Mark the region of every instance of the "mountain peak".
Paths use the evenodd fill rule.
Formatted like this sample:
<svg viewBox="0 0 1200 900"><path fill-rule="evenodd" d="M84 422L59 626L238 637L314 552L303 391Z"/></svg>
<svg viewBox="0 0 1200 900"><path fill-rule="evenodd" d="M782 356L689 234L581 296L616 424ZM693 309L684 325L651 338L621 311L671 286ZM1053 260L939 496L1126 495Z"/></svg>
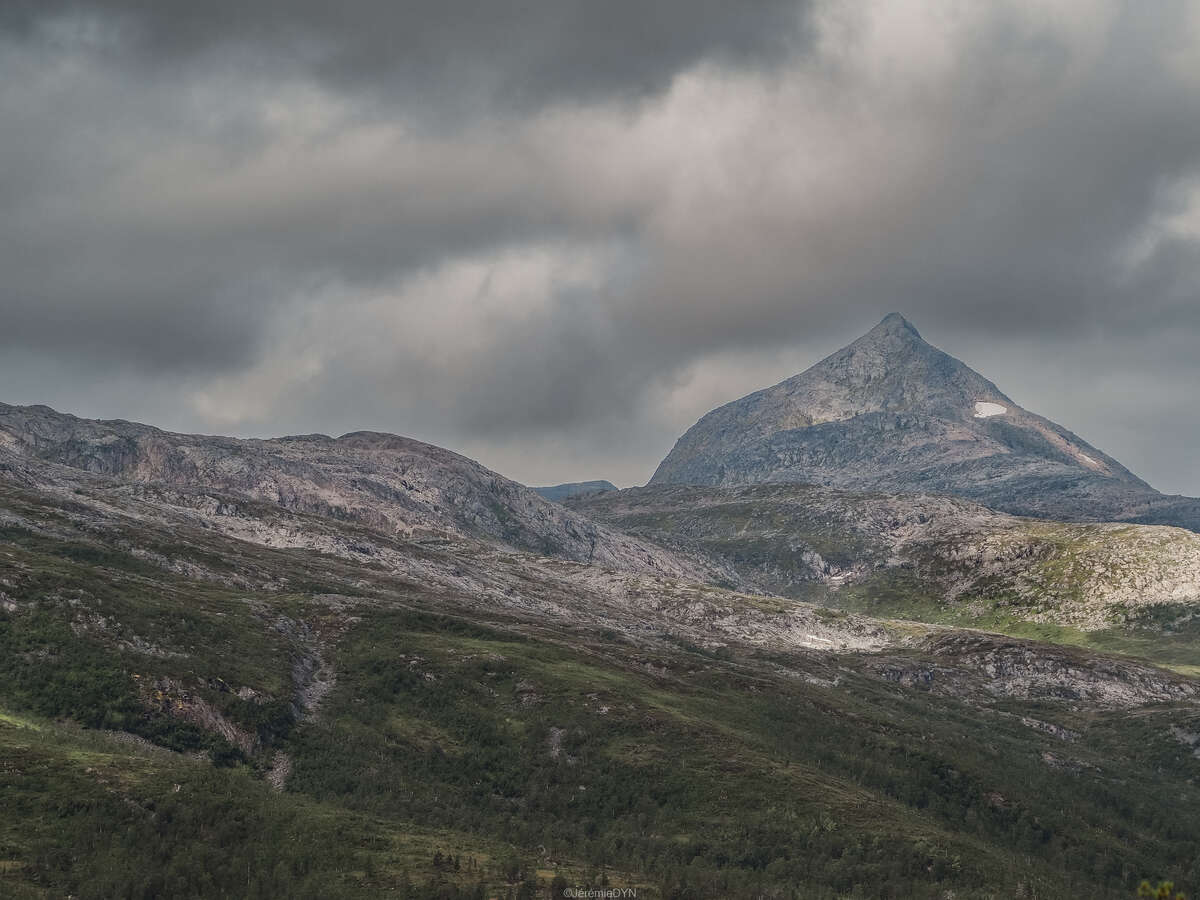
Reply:
<svg viewBox="0 0 1200 900"><path fill-rule="evenodd" d="M885 316L877 326L869 332L867 336L876 335L899 335L910 336L919 340L923 340L919 332L904 316L897 312L892 312Z"/></svg>
<svg viewBox="0 0 1200 900"><path fill-rule="evenodd" d="M842 364L852 361L851 366L866 365L895 372L900 368L906 368L914 361L927 359L944 354L924 340L918 330L902 314L893 312L884 317L876 326L853 342L820 363L817 367Z"/></svg>
<svg viewBox="0 0 1200 900"><path fill-rule="evenodd" d="M1132 508L1133 499L1157 495L1116 461L1057 424L1021 408L990 381L959 360L926 342L900 313L890 313L865 335L798 375L713 410L687 431L656 471L650 483L733 484L795 481L883 491L934 491L968 497L1003 510L1075 518L1115 518Z"/></svg>
<svg viewBox="0 0 1200 900"><path fill-rule="evenodd" d="M926 342L914 326L899 313L890 313L865 335L780 386L787 404L803 412L813 423L841 420L873 412L939 411L953 418L973 414L975 401L1011 403L993 384L961 362Z"/></svg>

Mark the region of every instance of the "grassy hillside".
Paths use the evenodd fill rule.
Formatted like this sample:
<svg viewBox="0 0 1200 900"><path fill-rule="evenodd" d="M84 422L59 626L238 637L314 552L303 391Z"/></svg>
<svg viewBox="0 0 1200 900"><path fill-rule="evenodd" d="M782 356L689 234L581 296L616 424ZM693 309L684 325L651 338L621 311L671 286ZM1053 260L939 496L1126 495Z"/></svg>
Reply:
<svg viewBox="0 0 1200 900"><path fill-rule="evenodd" d="M873 573L859 582L831 591L819 588L809 592L808 596L832 607L866 614L921 622L982 629L1003 634L1147 660L1185 675L1200 675L1200 620L1194 616L1194 607L1168 604L1144 611L1141 615L1101 628L1086 629L1047 621L1035 621L1036 612L1003 585L983 584L956 597L951 604L912 570L886 570Z"/></svg>
<svg viewBox="0 0 1200 900"><path fill-rule="evenodd" d="M1004 897L1053 891L1119 898L1142 875L1160 873L1191 884L1200 876L1189 854L1200 805L1200 762L1168 734L1169 726L1199 728L1166 709L1140 717L1001 704L987 709L892 687L843 670L832 661L678 650L670 640L640 649L587 633L555 634L518 621L478 626L460 618L403 609L377 609L361 616L335 648L337 683L316 719L267 733L264 748L243 756L149 708L137 712L134 669L147 670L146 659L47 626L63 616L52 611L2 615L4 634L33 671L53 658L52 695L17 687L30 679L4 679L0 731L7 816L0 851L5 889L22 896L375 896L380 889L411 885L414 897L452 888L516 891L527 874L545 884L558 871L581 883L634 884L661 896L929 897ZM111 685L98 726L124 728L182 753L82 729L44 698L95 681ZM210 679L245 675L245 653L195 662ZM278 749L293 760L286 793L273 792L263 777ZM1066 743L1022 722L1022 714L1060 723L1086 737ZM267 653L255 659L263 684L288 655ZM435 852L457 862L434 867Z"/></svg>
<svg viewBox="0 0 1200 900"><path fill-rule="evenodd" d="M1125 899L1145 876L1200 885L1194 846L1200 811L1200 763L1191 740L1200 729L1197 707L1163 704L1129 710L964 693L955 697L877 675L883 667L954 664L918 648L834 653L704 639L663 616L656 627L620 631L593 617L596 595L570 596L539 561L510 554L497 580L523 578L526 595L578 606L560 618L525 609L510 594L482 597L435 580L466 572L483 558L392 543L430 567L427 581L395 574L378 549L360 559L253 544L206 530L119 515L83 495L62 499L5 487L0 494L0 706L0 895L19 897L526 897L544 895L558 874L571 886L636 886L643 897L980 898L1075 896ZM668 583L636 582L638 592L669 591Z"/></svg>

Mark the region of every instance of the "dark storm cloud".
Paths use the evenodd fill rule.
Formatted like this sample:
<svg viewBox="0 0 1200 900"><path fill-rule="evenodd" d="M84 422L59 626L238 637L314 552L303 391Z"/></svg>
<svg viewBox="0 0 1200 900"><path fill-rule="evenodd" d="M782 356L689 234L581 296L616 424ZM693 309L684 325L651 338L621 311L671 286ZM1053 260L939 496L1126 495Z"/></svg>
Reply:
<svg viewBox="0 0 1200 900"><path fill-rule="evenodd" d="M985 326L1006 334L1083 335L1093 328L1118 329L1127 334L1174 324L1200 330L1200 311L1196 290L1200 258L1196 241L1165 240L1134 266L1124 252L1138 233L1178 193L1180 180L1200 172L1200 96L1194 83L1166 76L1154 62L1178 23L1162 6L1156 15L1129 8L1116 27L1104 60L1064 103L1055 104L1029 127L1002 136L967 140L955 155L961 160L945 183L945 195L954 205L908 248L909 266L893 268L903 300L917 313L926 310L960 327Z"/></svg>
<svg viewBox="0 0 1200 900"><path fill-rule="evenodd" d="M330 280L371 285L451 255L530 239L537 235L587 232L541 184L538 152L512 142L502 121L482 136L461 119L467 109L534 109L549 102L643 97L661 90L680 69L704 60L760 66L779 60L798 41L803 22L796 0L750 4L537 2L515 5L441 2L261 3L146 3L117 0L53 0L0 6L13 86L32 74L32 101L10 89L5 144L0 149L0 195L15 214L1 223L8 325L0 344L51 347L78 341L80 351L145 366L217 367L246 362L259 350L272 315L291 298ZM293 165L270 156L280 138L234 97L195 97L196 87L233 66L224 89L269 92L310 76L371 101L365 118L385 119L398 103L406 120L427 123L448 116L469 133L418 150L422 158L387 160L386 149L361 162L325 158L304 146ZM329 145L337 138L325 132L304 139ZM174 194L173 205L155 208L154 197Z"/></svg>
<svg viewBox="0 0 1200 900"><path fill-rule="evenodd" d="M1182 447L1200 442L1200 420L1183 387L1200 381L1200 179L1200 13L1187 4L1054 3L675 3L397 4L48 2L0 6L0 203L0 379L23 392L5 402L51 402L85 414L153 417L168 427L253 433L389 429L455 446L523 480L644 479L682 430L710 407L795 373L899 308L932 340L976 366L1024 405L1060 420L1159 486L1200 493L1200 472Z"/></svg>
<svg viewBox="0 0 1200 900"><path fill-rule="evenodd" d="M335 4L317 0L215 0L207 3L131 0L20 0L7 3L0 20L12 30L30 34L42 24L69 17L98 19L119 31L121 52L131 47L142 59L167 66L217 50L247 51L253 58L297 64L338 83L417 98L433 94L446 105L472 100L528 108L556 99L591 100L612 95L644 96L661 90L677 71L704 60L759 66L783 58L797 43L802 22L797 0L757 0L744 4L719 0L606 0L526 0L516 3L463 0L347 0Z"/></svg>
<svg viewBox="0 0 1200 900"><path fill-rule="evenodd" d="M225 97L229 83L166 77L151 83L89 56L41 46L0 53L0 115L6 127L0 146L0 191L7 214L0 218L0 292L5 320L0 347L33 347L94 356L122 366L203 370L246 364L269 338L275 317L329 284L373 286L455 254L508 245L542 233L588 230L542 188L544 163L537 150L510 142L501 126L464 140L429 137L411 141L385 117L348 115L298 91L277 101L287 83L246 79L251 95ZM266 123L272 104L314 102L316 123ZM601 227L620 232L622 221L606 215Z"/></svg>

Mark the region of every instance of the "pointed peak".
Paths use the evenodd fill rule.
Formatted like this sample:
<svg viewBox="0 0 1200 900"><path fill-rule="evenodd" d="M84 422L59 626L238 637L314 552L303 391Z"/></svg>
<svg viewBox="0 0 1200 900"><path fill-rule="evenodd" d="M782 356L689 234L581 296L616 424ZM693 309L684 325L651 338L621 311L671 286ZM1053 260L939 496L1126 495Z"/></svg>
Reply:
<svg viewBox="0 0 1200 900"><path fill-rule="evenodd" d="M893 312L885 316L877 326L873 329L871 333L901 334L906 333L920 340L921 336L914 326L899 313Z"/></svg>
<svg viewBox="0 0 1200 900"><path fill-rule="evenodd" d="M937 351L924 340L915 327L899 313L889 313L875 327L840 352L880 354L893 359L903 356L924 356Z"/></svg>

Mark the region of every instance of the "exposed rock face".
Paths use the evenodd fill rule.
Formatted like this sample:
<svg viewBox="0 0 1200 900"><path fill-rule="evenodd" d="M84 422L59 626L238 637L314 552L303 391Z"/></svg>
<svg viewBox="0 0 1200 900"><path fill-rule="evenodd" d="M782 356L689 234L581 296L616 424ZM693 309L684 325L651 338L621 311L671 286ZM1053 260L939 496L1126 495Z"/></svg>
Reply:
<svg viewBox="0 0 1200 900"><path fill-rule="evenodd" d="M881 579L893 577L911 580L921 596L955 606L990 608L999 603L1008 614L1030 621L1092 630L1159 616L1164 623L1200 609L1200 535L1183 529L1118 523L1064 523L1011 516L959 498L936 495L889 495L847 491L801 484L761 484L726 487L667 485L571 498L570 507L623 531L696 554L734 570L738 583L764 592L811 599L861 583L879 589Z"/></svg>
<svg viewBox="0 0 1200 900"><path fill-rule="evenodd" d="M988 380L954 358L928 344L902 316L892 313L868 334L799 375L710 412L685 433L652 477L650 484L730 485L769 482L805 482L859 490L940 492L966 497L1007 512L1072 520L1126 520L1200 528L1200 501L1160 495L1112 458L1055 423L1019 407Z"/></svg>
<svg viewBox="0 0 1200 900"><path fill-rule="evenodd" d="M591 480L593 481L566 483L552 486L535 487L531 489L543 497L554 502L561 502L570 497L586 494L610 492L618 490L616 486L605 480Z"/></svg>
<svg viewBox="0 0 1200 900"><path fill-rule="evenodd" d="M230 495L271 503L293 511L361 523L374 529L415 539L463 536L493 540L513 548L630 571L704 577L704 566L651 544L628 537L548 501L531 490L448 450L390 434L355 432L336 439L319 434L257 441L170 433L148 426L122 421L93 421L62 414L43 406L17 407L0 404L0 458L7 452L134 483Z"/></svg>
<svg viewBox="0 0 1200 900"><path fill-rule="evenodd" d="M1120 658L1081 653L1067 648L1049 648L1041 644L968 631L953 631L933 635L922 644L933 656L933 661L898 660L882 656L870 661L867 666L882 678L908 686L959 697L981 691L994 696L1065 702L1082 706L1129 708L1150 704L1195 701L1200 691L1196 681L1147 665Z"/></svg>
<svg viewBox="0 0 1200 900"><path fill-rule="evenodd" d="M394 602L395 597L419 595L485 618L498 614L522 616L546 626L612 630L637 643L666 634L706 647L733 643L786 650L865 651L910 645L914 633L869 618L824 610L807 603L742 594L712 586L710 569L703 579L598 565L517 551L467 535L426 542L410 540L347 518L291 511L272 504L232 501L150 485L127 485L107 476L0 451L0 524L52 540L78 540L93 548L111 548L172 575L247 591L247 604L257 605L256 595L295 590L296 580L341 586L354 595L322 594L313 599L333 614L319 635L307 623L275 615L268 617L270 630L291 645L295 712L301 716L312 714L336 679L321 646L350 624L354 603ZM287 560L288 575L260 563L259 548L267 548L270 560ZM100 636L110 629L90 610L82 621ZM166 656L135 637L129 649L143 655ZM688 556L652 547L662 560L688 560ZM0 582L9 591L23 586L16 577ZM275 555L288 550L307 550L300 557ZM171 546L171 557L149 548ZM618 534L636 548L646 544ZM304 571L290 571L302 559Z"/></svg>

